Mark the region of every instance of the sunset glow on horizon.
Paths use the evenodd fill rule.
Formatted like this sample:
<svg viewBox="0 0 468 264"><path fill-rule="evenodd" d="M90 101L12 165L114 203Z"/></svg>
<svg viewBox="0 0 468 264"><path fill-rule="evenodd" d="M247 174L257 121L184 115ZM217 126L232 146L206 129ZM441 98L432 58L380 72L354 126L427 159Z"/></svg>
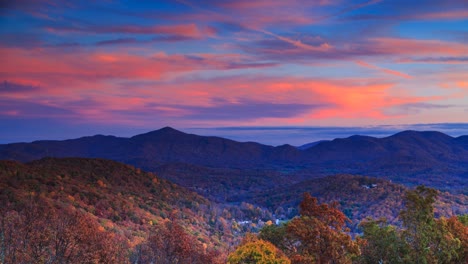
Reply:
<svg viewBox="0 0 468 264"><path fill-rule="evenodd" d="M365 126L444 123L468 123L468 8L466 0L388 1L384 0L356 1L331 0L257 1L248 0L226 1L198 0L144 1L87 1L24 0L1 2L0 7L0 106L1 139L5 142L35 139L49 129L57 130L54 135L74 136L73 132L92 133L108 132L110 127L117 134L139 132L170 126L181 128L236 126Z"/></svg>

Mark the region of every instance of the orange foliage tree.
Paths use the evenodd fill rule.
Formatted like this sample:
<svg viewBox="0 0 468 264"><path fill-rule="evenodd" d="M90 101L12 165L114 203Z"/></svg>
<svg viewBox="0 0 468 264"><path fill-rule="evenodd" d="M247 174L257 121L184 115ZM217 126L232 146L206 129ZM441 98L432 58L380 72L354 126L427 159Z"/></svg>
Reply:
<svg viewBox="0 0 468 264"><path fill-rule="evenodd" d="M346 232L345 224L348 219L337 207L337 203L327 204L318 204L317 199L306 193L303 200L300 205L300 217L292 219L287 226L287 231L291 239L295 240L294 247L290 255L292 263L351 263L351 258L355 255L359 255L359 247Z"/></svg>

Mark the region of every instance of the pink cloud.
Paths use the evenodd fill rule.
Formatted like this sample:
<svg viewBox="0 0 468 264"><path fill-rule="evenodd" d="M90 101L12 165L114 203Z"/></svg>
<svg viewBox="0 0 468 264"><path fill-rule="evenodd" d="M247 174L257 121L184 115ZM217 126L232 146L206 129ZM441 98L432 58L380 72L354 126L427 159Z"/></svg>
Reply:
<svg viewBox="0 0 468 264"><path fill-rule="evenodd" d="M121 33L144 34L154 34L177 35L195 39L200 39L204 37L209 37L214 36L215 32L210 29L200 29L197 25L193 24L182 24L180 25L162 25L149 27L135 26L129 26L115 27L103 28L102 30L107 32L116 33Z"/></svg>
<svg viewBox="0 0 468 264"><path fill-rule="evenodd" d="M149 56L137 55L122 52L90 52L78 51L71 53L47 49L28 50L15 48L1 48L0 52L5 63L0 65L0 78L17 82L25 82L51 88L63 89L71 84L84 88L92 88L101 82L116 80L159 80L175 74L203 70L221 70L266 67L274 66L274 64L254 62L247 57L236 54L221 54L217 55L203 54L185 55L158 53Z"/></svg>
<svg viewBox="0 0 468 264"><path fill-rule="evenodd" d="M76 83L70 82L66 88L67 93L48 92L46 96L33 91L23 93L20 105L27 105L28 101L35 103L44 114L48 114L50 109L64 109L63 113L69 117L76 116L78 121L82 121L115 124L148 125L155 119L184 123L189 122L198 124L213 122L217 124L253 123L258 122L264 124L272 122L280 122L284 124L298 124L314 120L337 119L347 119L357 121L365 119L384 120L395 118L395 114L385 110L400 105L412 105L428 103L441 98L416 96L411 94L393 94L392 87L396 84L376 79L347 79L339 80L286 77L245 77L235 76L215 79L165 82L155 81L144 83L115 84L112 80L95 83L95 89L84 90ZM114 58L99 58L106 60L114 60ZM16 108L8 108L11 113ZM20 109L18 114L25 113Z"/></svg>
<svg viewBox="0 0 468 264"><path fill-rule="evenodd" d="M156 35L177 36L181 38L196 39L201 39L215 36L216 32L213 28L206 26L199 26L193 23L188 24L160 25L151 26L133 25L111 26L86 26L82 27L68 26L50 26L45 29L52 33L67 33L71 32L74 33L78 32L87 34L92 33L98 33L102 34L109 33L132 34L152 35Z"/></svg>

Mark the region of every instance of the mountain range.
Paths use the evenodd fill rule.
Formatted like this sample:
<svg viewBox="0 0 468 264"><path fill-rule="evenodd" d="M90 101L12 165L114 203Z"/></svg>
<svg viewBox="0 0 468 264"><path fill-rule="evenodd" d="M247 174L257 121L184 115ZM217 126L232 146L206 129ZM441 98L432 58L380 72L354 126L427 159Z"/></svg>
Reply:
<svg viewBox="0 0 468 264"><path fill-rule="evenodd" d="M227 186L228 192L239 194L252 188L253 182L258 181L265 184L256 185L256 189L271 189L278 185L289 185L312 179L341 173L365 175L384 178L410 186L421 184L457 193L467 193L468 161L468 136L452 137L442 133L433 131L420 132L414 131L404 131L385 138L377 138L365 136L356 136L315 143L308 147L302 148L285 145L275 147L252 142L238 142L224 138L202 136L187 134L169 127L127 138L99 135L60 141L48 140L0 145L0 159L26 162L46 157L81 157L110 159L139 167L148 171L157 172L163 177L189 188L207 188L220 189L211 196L221 199L227 199L225 192L221 186ZM230 172L228 177L212 177L216 175L225 174L226 170ZM208 178L211 187L205 186ZM237 185L236 189L228 187ZM189 174L190 178L182 176Z"/></svg>

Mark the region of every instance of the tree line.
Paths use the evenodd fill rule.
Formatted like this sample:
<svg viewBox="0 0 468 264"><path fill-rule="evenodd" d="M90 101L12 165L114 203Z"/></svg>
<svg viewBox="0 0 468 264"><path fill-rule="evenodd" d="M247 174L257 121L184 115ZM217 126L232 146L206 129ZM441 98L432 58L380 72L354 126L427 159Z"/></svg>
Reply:
<svg viewBox="0 0 468 264"><path fill-rule="evenodd" d="M320 204L317 199L306 193L299 207L300 215L281 225L270 224L262 228L257 235L247 234L238 246L227 252L216 251L190 233L176 217L170 217L150 228L147 234L141 234L141 241L130 241L122 231L105 229L94 215L66 204L55 204L41 196L32 195L16 203L8 203L0 207L0 263L123 263L142 264L157 263L161 264L180 263L263 263L294 264L317 263L322 264L355 263L359 264L374 263L468 263L468 215L446 218L434 218L434 205L437 194L436 190L420 186L413 190L407 191L404 198L405 208L400 213L401 226L395 226L387 223L386 219L367 219L360 224L362 234L352 237L347 226L349 219L338 208L338 203Z"/></svg>
<svg viewBox="0 0 468 264"><path fill-rule="evenodd" d="M438 219L434 218L434 204L438 191L423 186L419 186L415 189L406 192L404 199L405 207L400 213L401 227L388 224L386 219L367 219L360 223L362 234L352 239L346 224L350 220L337 207L338 203L324 204L319 204L317 199L306 193L300 205L300 216L282 225L269 225L260 230L257 236L250 235L245 237L238 247L228 257L228 264L252 263L273 264L302 264L309 263L328 264L355 263L359 264L392 263L413 263L418 264L453 263L468 263L468 215L464 215Z"/></svg>

